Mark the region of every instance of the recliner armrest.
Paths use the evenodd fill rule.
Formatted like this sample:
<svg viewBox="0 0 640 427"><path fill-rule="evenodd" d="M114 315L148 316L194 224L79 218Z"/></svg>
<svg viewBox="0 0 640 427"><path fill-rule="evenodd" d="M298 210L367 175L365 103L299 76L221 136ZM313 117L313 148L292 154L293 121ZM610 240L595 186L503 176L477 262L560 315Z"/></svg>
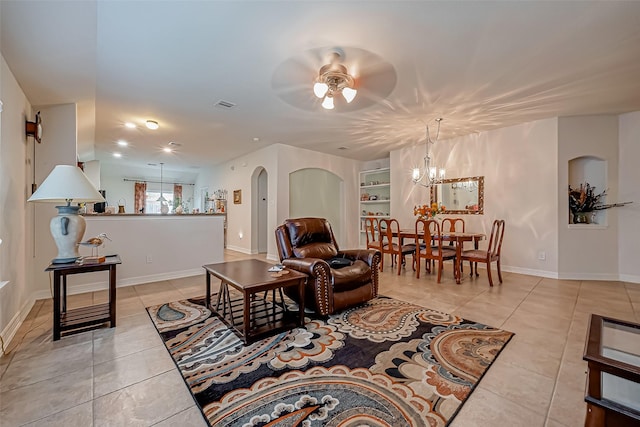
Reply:
<svg viewBox="0 0 640 427"><path fill-rule="evenodd" d="M325 261L321 259L317 258L290 258L282 260L282 264L287 267L292 269L306 274L315 278L319 269L324 271L325 275L330 275L330 268L329 264Z"/></svg>
<svg viewBox="0 0 640 427"><path fill-rule="evenodd" d="M367 263L371 267L373 267L375 256L376 253L380 254L380 251L367 249L354 249L350 250L343 250L339 251L338 256L343 256L350 259L355 260L361 260ZM381 258L378 256L378 260Z"/></svg>

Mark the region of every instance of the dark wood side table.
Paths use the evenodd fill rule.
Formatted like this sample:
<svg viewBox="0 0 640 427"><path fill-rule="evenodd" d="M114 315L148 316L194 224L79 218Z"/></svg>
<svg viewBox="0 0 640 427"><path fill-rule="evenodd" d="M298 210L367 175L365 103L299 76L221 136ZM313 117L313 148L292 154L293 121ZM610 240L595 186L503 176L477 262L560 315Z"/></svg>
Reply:
<svg viewBox="0 0 640 427"><path fill-rule="evenodd" d="M274 273L267 271L273 265L257 259L246 260L204 265L206 273L206 306L210 309L247 344L260 337L297 326L304 326L304 298L307 275L294 270L286 269L287 273L276 277ZM297 319L286 309L281 290L286 287L297 287L300 302ZM211 276L219 278L221 283L215 306L211 304ZM232 299L230 287L239 292L239 298ZM269 301L265 298L268 291L272 291L273 298ZM276 301L276 289L280 297L280 301ZM264 293L265 297L260 297L257 293Z"/></svg>
<svg viewBox="0 0 640 427"><path fill-rule="evenodd" d="M592 314L591 317L583 359L588 362L588 376L585 397L587 404L586 427L640 427L640 324L598 315Z"/></svg>
<svg viewBox="0 0 640 427"><path fill-rule="evenodd" d="M110 327L116 327L116 266L122 262L117 254L106 258L105 262L94 264L80 264L76 263L62 264L50 264L44 271L52 271L54 276L53 285L53 341L59 340L62 332L110 322ZM66 309L67 285L67 275L109 270L109 302L70 310Z"/></svg>

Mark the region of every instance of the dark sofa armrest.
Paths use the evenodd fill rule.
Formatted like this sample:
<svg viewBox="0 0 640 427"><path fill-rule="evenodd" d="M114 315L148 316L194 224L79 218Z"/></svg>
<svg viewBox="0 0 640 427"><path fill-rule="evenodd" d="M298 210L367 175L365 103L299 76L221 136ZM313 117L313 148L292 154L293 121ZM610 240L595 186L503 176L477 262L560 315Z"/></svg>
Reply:
<svg viewBox="0 0 640 427"><path fill-rule="evenodd" d="M367 249L353 249L351 250L343 250L339 251L338 256L342 256L354 260L361 260L367 263L370 267L374 267L374 263L378 264L380 259L380 251ZM376 253L378 255L376 258Z"/></svg>
<svg viewBox="0 0 640 427"><path fill-rule="evenodd" d="M325 261L321 259L317 258L290 258L282 260L282 265L292 269L303 273L313 277L317 277L319 270L324 270L326 274L330 274L330 269L329 264Z"/></svg>
<svg viewBox="0 0 640 427"><path fill-rule="evenodd" d="M307 282L307 295L313 295L318 310L318 314L323 315L327 315L333 312L333 289L331 268L327 262L318 258L286 258L281 263L286 267L309 275Z"/></svg>

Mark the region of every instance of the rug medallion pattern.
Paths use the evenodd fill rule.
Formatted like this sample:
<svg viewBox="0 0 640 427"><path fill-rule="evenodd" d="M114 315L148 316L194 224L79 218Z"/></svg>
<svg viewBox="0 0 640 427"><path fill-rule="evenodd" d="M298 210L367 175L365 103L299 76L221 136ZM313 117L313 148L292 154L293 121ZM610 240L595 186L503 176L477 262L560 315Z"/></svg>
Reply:
<svg viewBox="0 0 640 427"><path fill-rule="evenodd" d="M366 304L323 319L307 318L305 328L298 328L263 339L247 346L197 299L174 302L148 308L148 312L202 411L212 426L238 427L393 426L447 426L483 375L513 334L451 315L389 298L380 297Z"/></svg>

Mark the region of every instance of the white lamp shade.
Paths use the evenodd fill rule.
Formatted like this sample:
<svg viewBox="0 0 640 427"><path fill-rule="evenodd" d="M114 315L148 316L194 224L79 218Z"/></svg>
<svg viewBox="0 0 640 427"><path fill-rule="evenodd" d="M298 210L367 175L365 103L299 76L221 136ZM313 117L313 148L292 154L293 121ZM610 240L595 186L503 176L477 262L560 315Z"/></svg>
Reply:
<svg viewBox="0 0 640 427"><path fill-rule="evenodd" d="M82 171L77 166L65 165L57 165L28 200L30 202L66 202L72 200L77 203L88 202L104 202L105 200Z"/></svg>
<svg viewBox="0 0 640 427"><path fill-rule="evenodd" d="M357 92L358 91L349 87L345 87L342 91L343 96L347 102L347 103L351 103L356 96Z"/></svg>
<svg viewBox="0 0 640 427"><path fill-rule="evenodd" d="M316 96L316 97L321 98L327 93L329 87L326 83L318 82L316 84L315 82L313 89Z"/></svg>
<svg viewBox="0 0 640 427"><path fill-rule="evenodd" d="M323 108L328 109L334 109L334 104L333 97L329 96L328 96L323 100L322 104L321 104Z"/></svg>

